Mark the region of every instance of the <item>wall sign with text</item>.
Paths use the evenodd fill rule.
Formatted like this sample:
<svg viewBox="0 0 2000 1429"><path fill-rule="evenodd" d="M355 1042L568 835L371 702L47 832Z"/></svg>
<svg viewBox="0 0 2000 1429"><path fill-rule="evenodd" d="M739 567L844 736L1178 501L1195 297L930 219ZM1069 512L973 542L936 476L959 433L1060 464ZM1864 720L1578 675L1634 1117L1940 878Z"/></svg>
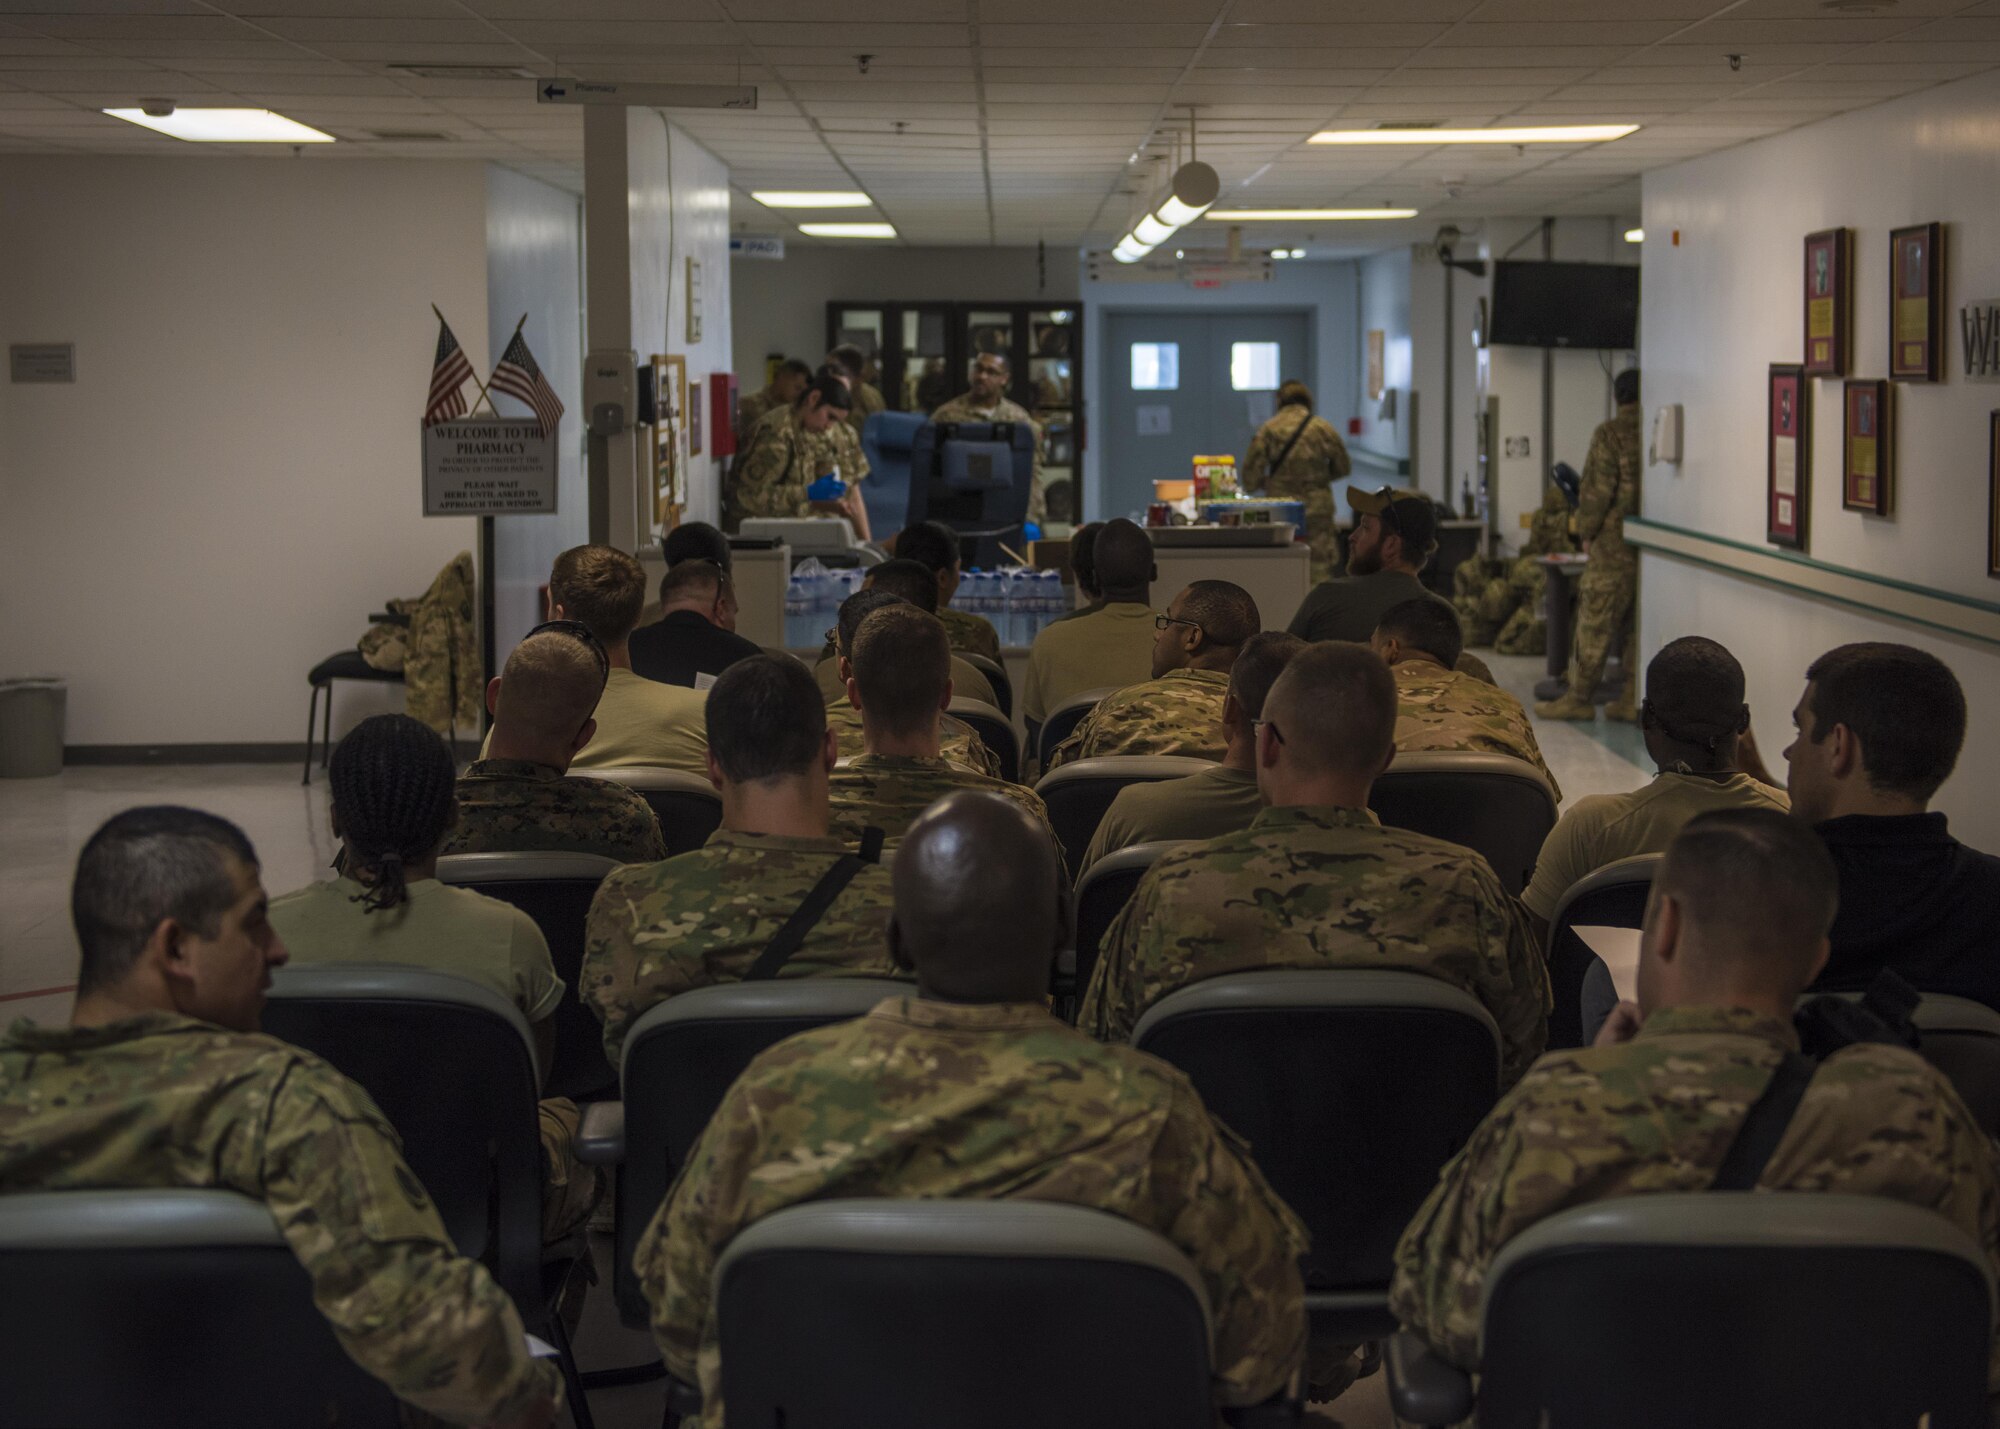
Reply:
<svg viewBox="0 0 2000 1429"><path fill-rule="evenodd" d="M555 513L557 509L557 449L554 429L544 432L536 418L444 420L423 428L424 516L499 516Z"/></svg>

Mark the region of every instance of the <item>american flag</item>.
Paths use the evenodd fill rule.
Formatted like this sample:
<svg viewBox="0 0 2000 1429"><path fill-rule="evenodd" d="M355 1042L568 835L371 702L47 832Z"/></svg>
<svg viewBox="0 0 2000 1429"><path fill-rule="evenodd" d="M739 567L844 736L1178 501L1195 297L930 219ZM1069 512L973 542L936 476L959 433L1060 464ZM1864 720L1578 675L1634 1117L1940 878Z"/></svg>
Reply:
<svg viewBox="0 0 2000 1429"><path fill-rule="evenodd" d="M493 373L488 385L490 391L504 392L533 408L543 434L553 433L565 407L540 370L529 350L522 333L517 330Z"/></svg>
<svg viewBox="0 0 2000 1429"><path fill-rule="evenodd" d="M440 329L426 409L423 418L423 425L428 426L462 416L469 410L461 391L464 383L474 376L470 363L448 325L440 317Z"/></svg>

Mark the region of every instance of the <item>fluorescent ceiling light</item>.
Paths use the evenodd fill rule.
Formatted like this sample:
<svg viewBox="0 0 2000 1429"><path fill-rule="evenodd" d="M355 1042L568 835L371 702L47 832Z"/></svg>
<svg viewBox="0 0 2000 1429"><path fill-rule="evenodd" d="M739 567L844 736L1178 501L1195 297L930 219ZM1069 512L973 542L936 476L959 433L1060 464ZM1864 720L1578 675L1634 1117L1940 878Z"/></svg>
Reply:
<svg viewBox="0 0 2000 1429"><path fill-rule="evenodd" d="M1645 233L1643 227L1635 227L1625 231L1623 236L1626 243L1637 244L1644 242Z"/></svg>
<svg viewBox="0 0 2000 1429"><path fill-rule="evenodd" d="M876 238L891 239L898 236L893 224L886 222L859 222L855 223L806 223L799 225L799 231L809 236L835 238Z"/></svg>
<svg viewBox="0 0 2000 1429"><path fill-rule="evenodd" d="M1507 144L1604 142L1624 137L1641 127L1635 124L1606 124L1473 129L1407 129L1331 130L1314 134L1309 142L1317 144L1373 145Z"/></svg>
<svg viewBox="0 0 2000 1429"><path fill-rule="evenodd" d="M139 108L115 108L103 110L106 114L189 142L233 142L298 144L335 142L333 136L266 109L232 108L175 108L168 114L152 115Z"/></svg>
<svg viewBox="0 0 2000 1429"><path fill-rule="evenodd" d="M868 194L857 191L753 191L751 197L762 205L772 208L856 208L870 206L873 202Z"/></svg>
<svg viewBox="0 0 2000 1429"><path fill-rule="evenodd" d="M1410 208L1327 209L1298 208L1292 209L1212 210L1205 215L1208 220L1223 222L1258 221L1300 221L1309 220L1354 221L1406 219L1417 216L1418 210Z"/></svg>

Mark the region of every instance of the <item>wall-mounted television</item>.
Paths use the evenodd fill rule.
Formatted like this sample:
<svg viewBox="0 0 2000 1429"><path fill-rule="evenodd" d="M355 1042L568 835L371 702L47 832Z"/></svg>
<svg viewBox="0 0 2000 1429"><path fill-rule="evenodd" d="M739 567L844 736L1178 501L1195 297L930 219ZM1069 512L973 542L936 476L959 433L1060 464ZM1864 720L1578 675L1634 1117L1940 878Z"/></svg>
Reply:
<svg viewBox="0 0 2000 1429"><path fill-rule="evenodd" d="M1501 261L1495 264L1489 343L1499 345L1557 348L1630 350L1636 347L1640 283L1639 266L1573 262Z"/></svg>

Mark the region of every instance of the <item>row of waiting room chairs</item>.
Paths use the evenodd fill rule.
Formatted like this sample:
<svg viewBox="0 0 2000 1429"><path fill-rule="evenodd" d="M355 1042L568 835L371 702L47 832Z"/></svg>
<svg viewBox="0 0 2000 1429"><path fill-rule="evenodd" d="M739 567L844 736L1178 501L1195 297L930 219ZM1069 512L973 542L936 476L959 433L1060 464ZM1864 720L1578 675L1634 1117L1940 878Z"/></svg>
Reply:
<svg viewBox="0 0 2000 1429"><path fill-rule="evenodd" d="M1488 1290L1482 1424L1534 1424L1540 1405L1559 1423L1899 1423L1966 1424L1967 1365L1982 1408L1991 1272L1949 1223L1892 1202L1749 1196L1644 1198L1571 1212L1508 1248ZM1193 1424L1207 1398L1199 1281L1148 1233L1075 1208L851 1202L800 1208L745 1235L722 1267L718 1305L732 1421L744 1423L853 1423L862 1404L874 1424ZM1411 973L1321 971L1238 974L1181 990L1148 1011L1134 1041L1185 1069L1216 1113L1246 1135L1269 1178L1314 1234L1305 1277L1315 1326L1334 1336L1375 1339L1393 1332L1385 1297L1394 1238L1497 1091L1498 1033L1476 1001ZM349 1406L336 1422L368 1425L381 1393L344 1363L263 1208L213 1192L106 1192L0 1198L0 1332L8 1345L0 1424L329 1423L302 1394ZM533 1329L563 1347L580 1425L589 1413L540 1277L532 1051L517 1012L476 985L416 969L281 969L266 1027L325 1055L382 1103L460 1248L491 1265ZM866 979L816 979L702 988L653 1009L631 1031L622 1062L624 1101L590 1107L578 1151L619 1166L613 1294L624 1322L643 1328L648 1313L630 1270L631 1249L729 1083L757 1052L791 1032L857 1015L903 985ZM1399 1416L1412 1423L1452 1423L1470 1405L1468 1383L1404 1342L1391 1357ZM1798 1413L1827 1383L1857 1398L1840 1413ZM236 1417L230 1396L276 1377L271 1403Z"/></svg>

